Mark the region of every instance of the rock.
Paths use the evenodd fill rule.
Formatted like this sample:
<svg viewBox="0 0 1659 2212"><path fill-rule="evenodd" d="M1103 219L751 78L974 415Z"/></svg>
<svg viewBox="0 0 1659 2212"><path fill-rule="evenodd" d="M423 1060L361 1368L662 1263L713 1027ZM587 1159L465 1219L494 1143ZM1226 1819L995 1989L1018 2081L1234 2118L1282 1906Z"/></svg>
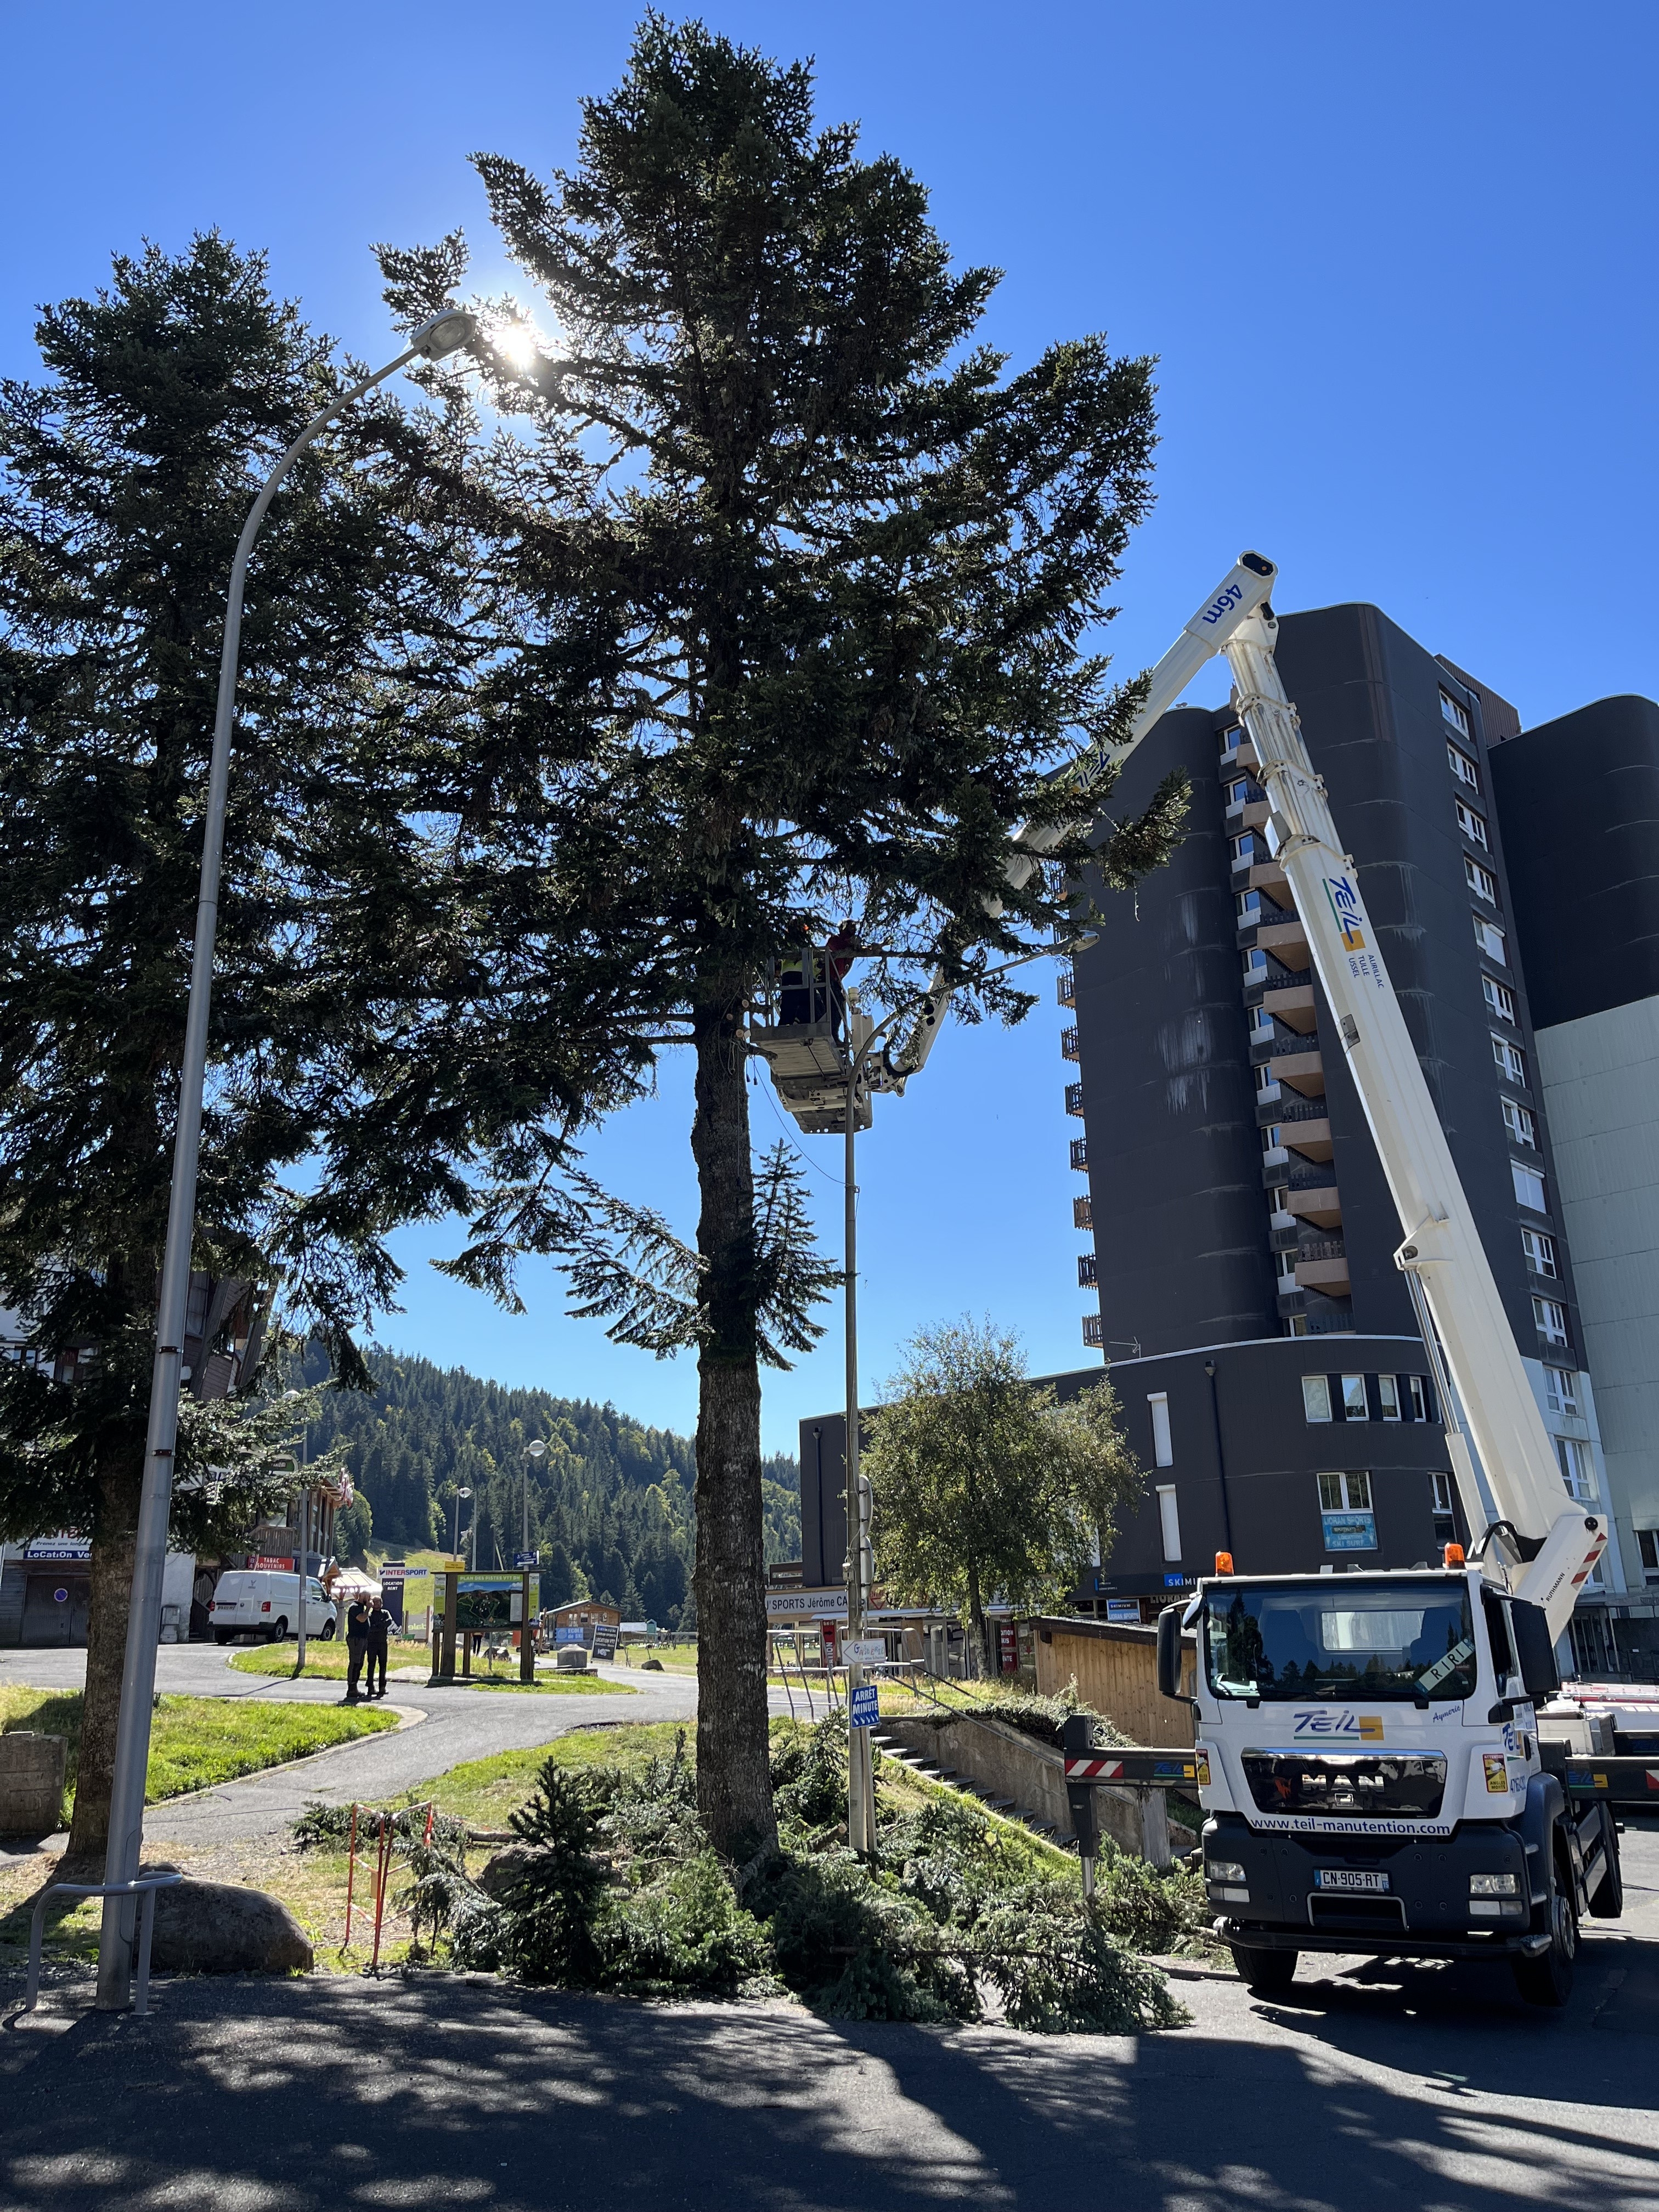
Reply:
<svg viewBox="0 0 1659 2212"><path fill-rule="evenodd" d="M586 1671L587 1665L587 1654L585 1647L579 1644L568 1644L558 1647L555 1665L558 1671Z"/></svg>
<svg viewBox="0 0 1659 2212"><path fill-rule="evenodd" d="M642 1671L664 1671L662 1662L655 1657L647 1657L642 1663Z"/></svg>
<svg viewBox="0 0 1659 2212"><path fill-rule="evenodd" d="M507 1846L492 1856L477 1878L476 1886L498 1904L508 1903L533 1855L530 1846L519 1844Z"/></svg>
<svg viewBox="0 0 1659 2212"><path fill-rule="evenodd" d="M156 1972L224 1973L310 1972L313 1964L313 1948L302 1928L285 1905L269 1894L235 1885L188 1879L157 1892L151 1963Z"/></svg>

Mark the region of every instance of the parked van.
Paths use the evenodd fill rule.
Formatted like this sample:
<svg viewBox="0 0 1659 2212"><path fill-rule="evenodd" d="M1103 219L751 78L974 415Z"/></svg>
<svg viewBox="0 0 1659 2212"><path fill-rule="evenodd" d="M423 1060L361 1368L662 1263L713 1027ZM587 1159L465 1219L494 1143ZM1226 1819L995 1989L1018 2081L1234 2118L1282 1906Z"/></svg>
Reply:
<svg viewBox="0 0 1659 2212"><path fill-rule="evenodd" d="M242 1634L276 1642L298 1632L299 1579L297 1573L261 1570L228 1571L221 1576L208 1608L214 1641L221 1645ZM329 1639L336 1634L335 1610L316 1577L307 1577L307 1636Z"/></svg>

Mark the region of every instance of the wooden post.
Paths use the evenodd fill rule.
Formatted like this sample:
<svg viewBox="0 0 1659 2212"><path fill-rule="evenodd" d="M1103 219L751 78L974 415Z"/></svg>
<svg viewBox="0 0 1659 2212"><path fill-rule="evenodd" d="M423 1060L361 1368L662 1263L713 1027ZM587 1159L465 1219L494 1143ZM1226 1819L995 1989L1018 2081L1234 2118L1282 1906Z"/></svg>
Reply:
<svg viewBox="0 0 1659 2212"><path fill-rule="evenodd" d="M520 1678L522 1683L533 1683L535 1679L535 1657L533 1632L531 1616L531 1575L526 1568L521 1574Z"/></svg>
<svg viewBox="0 0 1659 2212"><path fill-rule="evenodd" d="M358 1807L354 1801L351 1808L349 1847L349 1866L344 1936L342 1949L349 1948L352 1913Z"/></svg>
<svg viewBox="0 0 1659 2212"><path fill-rule="evenodd" d="M453 1680L455 1670L456 1620L458 1599L458 1576L452 1571L446 1572L441 1656L439 1671L441 1680Z"/></svg>

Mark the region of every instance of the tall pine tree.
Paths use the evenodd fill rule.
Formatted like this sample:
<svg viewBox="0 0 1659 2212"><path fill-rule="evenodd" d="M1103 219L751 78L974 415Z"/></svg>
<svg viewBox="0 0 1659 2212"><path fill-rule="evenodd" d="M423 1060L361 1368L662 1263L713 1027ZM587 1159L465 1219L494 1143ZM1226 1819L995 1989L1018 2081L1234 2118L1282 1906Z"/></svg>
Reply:
<svg viewBox="0 0 1659 2212"><path fill-rule="evenodd" d="M538 1006L539 977L586 962L589 997L645 1065L671 1043L695 1055L694 1154L702 1199L695 1251L668 1257L699 1362L695 1601L700 1628L699 1794L712 1835L735 1851L773 1832L766 1751L759 1364L805 1346L826 1277L801 1257L799 1218L779 1232L775 1171L756 1195L745 1024L776 955L851 915L879 957L866 972L877 995L914 993L942 961L974 1010L1017 1018L1031 1002L995 972L1062 922L1060 875L1091 857L1074 833L1054 848L1054 868L1011 892L1004 873L1019 824L1062 825L1073 809L1050 776L1080 746L1122 736L1134 704L1085 644L1147 490L1154 430L1150 363L1114 357L1098 336L1060 343L1018 374L973 336L996 281L988 269L953 270L918 180L893 159L861 160L853 127L817 125L810 71L650 15L617 92L585 103L577 167L544 181L499 155L477 161L506 248L550 309L544 358L497 380L495 404L521 421L430 481L431 514L471 541L472 616L456 669L447 775L429 750L410 797L441 814L454 898L507 1019ZM459 1271L509 1297L514 1250L583 1251L593 1194L562 1187L531 1114L497 1152L500 1182ZM383 255L393 307L410 325L450 300L465 279L460 239ZM1092 856L1117 884L1164 857L1182 812L1173 788ZM666 1349L675 1333L659 1306L590 1295L628 1340Z"/></svg>

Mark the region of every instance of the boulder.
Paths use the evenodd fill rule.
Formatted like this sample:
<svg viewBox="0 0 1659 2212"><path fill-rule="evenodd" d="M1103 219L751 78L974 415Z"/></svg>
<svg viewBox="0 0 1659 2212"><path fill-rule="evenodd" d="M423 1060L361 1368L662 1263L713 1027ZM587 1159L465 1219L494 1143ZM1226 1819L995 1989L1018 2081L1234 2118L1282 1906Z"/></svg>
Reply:
<svg viewBox="0 0 1659 2212"><path fill-rule="evenodd" d="M586 1671L589 1657L585 1647L579 1644L567 1644L558 1647L556 1660L556 1666L558 1671Z"/></svg>
<svg viewBox="0 0 1659 2212"><path fill-rule="evenodd" d="M152 1949L152 1967L157 1972L208 1973L278 1973L311 1971L314 1961L311 1942L287 1905L269 1894L235 1885L187 1879L157 1893Z"/></svg>
<svg viewBox="0 0 1659 2212"><path fill-rule="evenodd" d="M508 1904L528 1864L534 1855L529 1846L520 1844L507 1845L492 1856L477 1878L477 1887L498 1904Z"/></svg>

